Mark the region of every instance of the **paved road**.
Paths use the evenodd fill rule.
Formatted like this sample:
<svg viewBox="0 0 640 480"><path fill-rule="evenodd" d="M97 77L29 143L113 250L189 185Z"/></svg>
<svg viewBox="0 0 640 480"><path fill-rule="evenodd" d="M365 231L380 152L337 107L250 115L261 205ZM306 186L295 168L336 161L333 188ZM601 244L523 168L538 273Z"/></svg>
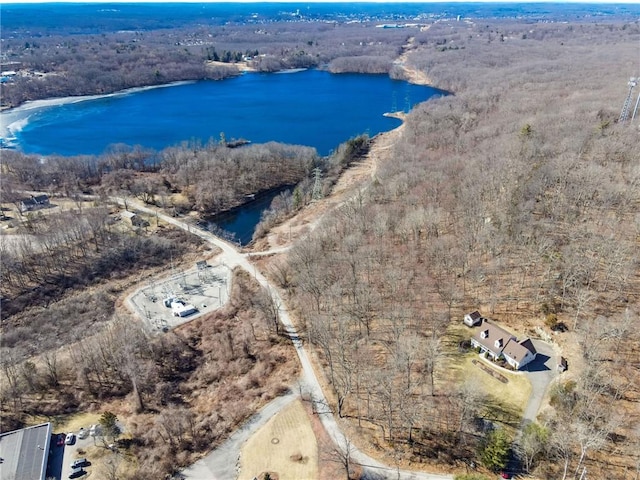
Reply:
<svg viewBox="0 0 640 480"><path fill-rule="evenodd" d="M158 216L161 220L188 231L223 250L220 257L221 262L232 268L239 266L252 274L261 285L269 290L277 305L280 305L280 320L284 327L287 334L292 340L302 366L302 377L300 381L302 387L318 406L319 416L329 436L338 447L344 449L345 443L345 437L335 419L334 415L326 408L328 404L305 349L292 322L285 305L277 291L249 260L247 256L237 251L235 246L206 231L198 229L192 225L173 217L163 214L131 200L127 200L128 204L143 212ZM401 480L446 480L453 479L453 475L441 475L418 472L404 471L382 464L351 446L351 458L364 467L367 478L395 478ZM190 479L199 480L223 480L236 478L235 466L239 452L239 447L234 452L225 449L219 456L212 452L215 458L223 457L225 461L211 460L211 465L206 458L197 471L201 476L193 476L197 472L191 471ZM233 472L226 467L219 473L218 468L222 468L222 463L233 466ZM216 468L215 473L210 468Z"/></svg>

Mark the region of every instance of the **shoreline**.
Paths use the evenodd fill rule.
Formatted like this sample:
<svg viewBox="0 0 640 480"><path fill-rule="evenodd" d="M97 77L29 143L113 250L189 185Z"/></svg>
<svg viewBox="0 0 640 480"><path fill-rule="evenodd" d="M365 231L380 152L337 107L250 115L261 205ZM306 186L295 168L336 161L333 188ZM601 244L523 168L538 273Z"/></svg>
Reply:
<svg viewBox="0 0 640 480"><path fill-rule="evenodd" d="M164 84L133 87L106 94L97 94L57 97L53 97L28 101L18 106L0 111L0 149L16 149L16 135L28 125L30 117L39 111L44 109L99 99L119 97L159 88L166 88L196 83L199 80L183 80ZM408 67L402 60L395 64L401 68L404 75L403 81L411 84L435 88L426 74ZM383 113L388 117L395 118L404 123L404 111ZM245 68L237 68L241 74L257 72L245 65ZM308 69L290 69L272 73L292 73Z"/></svg>
<svg viewBox="0 0 640 480"><path fill-rule="evenodd" d="M199 82L198 78L193 80L181 80L164 84L139 86L116 91L111 93L101 94L90 94L73 96L53 97L27 101L15 107L5 108L0 109L0 120L4 116L12 113L33 110L46 107L62 105L103 98L107 98L131 94L153 89L171 87L189 84ZM426 74L420 71L408 67L402 61L396 64L400 67L405 75L404 81L415 85L428 86L433 88L437 88ZM209 61L210 64L232 65L236 67L241 74L246 73L260 73L254 68L246 65L234 64L228 64L220 62ZM308 68L296 68L277 71L270 73L295 73L301 71L308 70ZM0 121L0 128L2 124Z"/></svg>
<svg viewBox="0 0 640 480"><path fill-rule="evenodd" d="M198 80L185 80L165 84L134 87L106 94L100 94L73 96L57 97L28 101L16 107L4 110L0 112L0 140L10 145L10 142L15 139L15 133L20 131L28 124L28 120L31 115L42 109L93 100L118 97L160 88L167 88L195 83Z"/></svg>

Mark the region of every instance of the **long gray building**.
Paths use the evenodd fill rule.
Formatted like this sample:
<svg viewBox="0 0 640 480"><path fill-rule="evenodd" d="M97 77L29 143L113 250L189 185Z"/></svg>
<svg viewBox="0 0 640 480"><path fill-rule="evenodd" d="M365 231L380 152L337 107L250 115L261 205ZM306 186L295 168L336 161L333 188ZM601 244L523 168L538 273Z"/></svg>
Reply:
<svg viewBox="0 0 640 480"><path fill-rule="evenodd" d="M0 435L0 480L45 480L51 440L51 422L9 432Z"/></svg>

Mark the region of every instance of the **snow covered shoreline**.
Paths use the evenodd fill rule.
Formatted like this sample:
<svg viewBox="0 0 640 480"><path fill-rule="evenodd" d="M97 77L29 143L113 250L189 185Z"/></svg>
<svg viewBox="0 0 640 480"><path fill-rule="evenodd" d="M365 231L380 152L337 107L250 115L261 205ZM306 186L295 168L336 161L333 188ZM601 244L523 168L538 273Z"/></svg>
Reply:
<svg viewBox="0 0 640 480"><path fill-rule="evenodd" d="M3 147L16 147L16 134L27 126L30 118L34 114L45 109L86 101L123 96L153 89L171 87L193 83L196 81L191 80L187 81L180 81L167 84L131 88L108 94L91 95L58 97L53 98L29 101L17 107L1 112L0 113L0 144Z"/></svg>

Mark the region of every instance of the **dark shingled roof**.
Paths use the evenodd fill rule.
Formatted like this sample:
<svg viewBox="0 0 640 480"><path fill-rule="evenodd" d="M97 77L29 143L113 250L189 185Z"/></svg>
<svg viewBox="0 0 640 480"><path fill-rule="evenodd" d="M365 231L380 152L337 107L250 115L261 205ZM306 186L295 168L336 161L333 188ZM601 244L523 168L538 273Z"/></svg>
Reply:
<svg viewBox="0 0 640 480"><path fill-rule="evenodd" d="M487 321L484 321L473 336L473 339L497 356L499 356L505 346L511 338L515 338L512 334L494 324ZM497 340L501 341L499 346L497 348L495 344ZM483 338L483 332L487 332L487 336Z"/></svg>

